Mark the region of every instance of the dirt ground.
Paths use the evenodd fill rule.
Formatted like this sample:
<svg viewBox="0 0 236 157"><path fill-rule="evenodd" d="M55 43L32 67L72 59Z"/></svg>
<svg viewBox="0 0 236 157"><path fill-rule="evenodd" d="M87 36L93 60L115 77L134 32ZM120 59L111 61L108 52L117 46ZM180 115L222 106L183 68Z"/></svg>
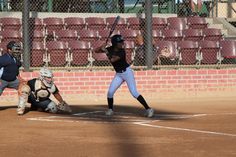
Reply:
<svg viewBox="0 0 236 157"><path fill-rule="evenodd" d="M214 99L208 100L204 99L190 100L165 100L161 101L155 100L149 100L150 105L155 109L155 115L152 119L143 117L144 110L135 100L125 101L120 100L115 102L115 115L112 117L107 117L103 114L106 108L106 102L101 101L91 102L81 102L72 104L73 114L53 114L31 111L22 116L16 116L16 106L4 104L0 104L0 156L5 157L92 157L160 157L236 157L236 98Z"/></svg>

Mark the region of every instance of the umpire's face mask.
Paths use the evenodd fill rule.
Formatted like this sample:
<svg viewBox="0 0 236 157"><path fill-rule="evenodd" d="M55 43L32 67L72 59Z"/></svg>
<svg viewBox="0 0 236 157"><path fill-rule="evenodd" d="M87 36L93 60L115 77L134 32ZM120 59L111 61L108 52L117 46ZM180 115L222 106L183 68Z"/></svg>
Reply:
<svg viewBox="0 0 236 157"><path fill-rule="evenodd" d="M12 47L11 52L12 50L12 56L16 58L16 59L20 61L21 59L21 55L22 53L21 46L16 44Z"/></svg>

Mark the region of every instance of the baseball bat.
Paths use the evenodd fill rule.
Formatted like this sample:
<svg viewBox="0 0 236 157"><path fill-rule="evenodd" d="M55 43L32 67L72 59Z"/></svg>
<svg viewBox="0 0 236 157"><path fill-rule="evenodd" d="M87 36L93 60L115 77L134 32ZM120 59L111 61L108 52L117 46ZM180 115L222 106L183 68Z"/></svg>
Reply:
<svg viewBox="0 0 236 157"><path fill-rule="evenodd" d="M111 28L108 36L106 40L106 45L108 41L115 29L118 22L120 18L120 16L117 16L114 21Z"/></svg>

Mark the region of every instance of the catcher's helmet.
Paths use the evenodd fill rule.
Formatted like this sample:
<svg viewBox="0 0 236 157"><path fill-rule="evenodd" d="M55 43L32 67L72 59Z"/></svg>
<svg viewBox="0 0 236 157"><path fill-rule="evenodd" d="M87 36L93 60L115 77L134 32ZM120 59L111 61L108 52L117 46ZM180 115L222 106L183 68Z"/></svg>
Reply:
<svg viewBox="0 0 236 157"><path fill-rule="evenodd" d="M124 42L124 40L122 36L117 34L117 35L112 36L111 41L112 45L117 45L115 44L120 43Z"/></svg>
<svg viewBox="0 0 236 157"><path fill-rule="evenodd" d="M40 72L40 79L44 84L44 85L48 87L52 87L53 85L53 75L52 71L44 67L45 68L41 68L39 74Z"/></svg>
<svg viewBox="0 0 236 157"><path fill-rule="evenodd" d="M20 51L21 50L21 46L17 43L14 41L10 41L7 45L7 49L9 49L13 51Z"/></svg>

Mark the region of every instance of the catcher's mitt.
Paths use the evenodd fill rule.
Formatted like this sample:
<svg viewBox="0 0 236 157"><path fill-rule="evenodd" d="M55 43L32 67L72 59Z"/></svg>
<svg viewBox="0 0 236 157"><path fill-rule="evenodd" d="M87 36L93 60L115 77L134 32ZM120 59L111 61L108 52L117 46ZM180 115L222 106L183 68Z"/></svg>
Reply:
<svg viewBox="0 0 236 157"><path fill-rule="evenodd" d="M61 111L71 113L72 111L68 104L64 101L60 102L57 106L58 110Z"/></svg>

